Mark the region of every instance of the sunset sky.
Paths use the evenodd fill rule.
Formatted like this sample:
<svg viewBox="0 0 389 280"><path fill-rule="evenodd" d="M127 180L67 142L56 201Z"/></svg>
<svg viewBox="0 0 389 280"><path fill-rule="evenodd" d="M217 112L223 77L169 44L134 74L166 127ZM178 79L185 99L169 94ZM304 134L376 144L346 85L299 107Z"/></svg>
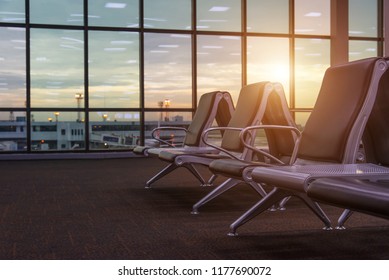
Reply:
<svg viewBox="0 0 389 280"><path fill-rule="evenodd" d="M140 108L140 33L135 30L139 27L138 1L130 0L113 2L94 0L89 2L89 26L125 27L134 28L134 31L89 31L87 47L83 30L52 29L33 27L30 32L31 106L47 108L76 108L79 104L84 107L84 99L79 102L74 95L80 93L85 94L84 69L84 49L88 47L89 108ZM151 29L175 29L183 32L144 32L144 78L145 98L144 103L146 108L158 108L158 101L169 99L171 108L192 108L192 45L190 0L144 0L144 27ZM213 90L229 90L236 101L242 82L242 37L227 33L241 31L241 0L198 0L196 27L199 31L227 32L223 34L198 34L196 40L197 82L198 94ZM290 77L288 0L247 0L247 31L255 33L272 33L272 36L247 36L247 83L265 80L281 82L289 96ZM26 100L26 78L25 71L26 45L24 28L0 27L0 101L2 107L24 107ZM295 40L295 64L296 108L313 108L324 70L329 66L330 52L330 43L328 39L309 38ZM83 25L83 9L81 0L58 1L34 0L31 4L31 23L79 26ZM295 0L295 34L330 36L330 0ZM376 28L373 15L377 8L370 1L350 0L350 34L361 36L375 36ZM24 23L24 5L15 5L16 1L0 0L0 22ZM350 60L376 55L377 49L375 42L353 42L350 46Z"/></svg>

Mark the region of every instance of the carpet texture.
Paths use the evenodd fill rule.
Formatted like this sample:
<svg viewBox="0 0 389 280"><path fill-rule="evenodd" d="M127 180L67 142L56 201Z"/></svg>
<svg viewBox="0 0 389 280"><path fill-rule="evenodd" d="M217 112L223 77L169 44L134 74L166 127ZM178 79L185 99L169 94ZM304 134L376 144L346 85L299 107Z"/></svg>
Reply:
<svg viewBox="0 0 389 280"><path fill-rule="evenodd" d="M299 199L293 198L288 201L286 211L265 212L237 230L240 236L234 237L227 236L230 224L257 201L259 197L251 188L243 184L225 193L200 209L200 215L190 215L191 206L206 194L210 189L199 187L198 182L187 170L181 168L157 182L149 189L143 188L146 181L166 164L154 158L127 158L129 159L33 160L0 161L2 177L0 188L0 259L54 259L65 260L168 259L189 260L208 259L230 260L235 259L267 259L272 260L297 259L389 259L389 221L355 212L348 222L346 230L323 231L321 221L313 215ZM322 206L334 224L343 210L331 206ZM206 175L207 170L202 167L201 171ZM218 178L217 184L224 179Z"/></svg>

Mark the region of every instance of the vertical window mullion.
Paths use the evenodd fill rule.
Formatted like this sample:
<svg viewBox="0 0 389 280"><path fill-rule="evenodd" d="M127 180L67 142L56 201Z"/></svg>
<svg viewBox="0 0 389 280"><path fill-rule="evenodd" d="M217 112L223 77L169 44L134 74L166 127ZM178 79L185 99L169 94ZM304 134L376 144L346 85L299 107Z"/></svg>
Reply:
<svg viewBox="0 0 389 280"><path fill-rule="evenodd" d="M196 8L196 0L192 0L192 14L191 12L192 18L191 22L192 34L192 109L193 107L192 114L192 118L197 108L197 56L197 46L196 19L197 15Z"/></svg>
<svg viewBox="0 0 389 280"><path fill-rule="evenodd" d="M384 46L383 55L388 56L389 54L389 5L388 1L383 1L382 9L384 10L382 12L383 16L384 34L383 33L384 42Z"/></svg>
<svg viewBox="0 0 389 280"><path fill-rule="evenodd" d="M140 27L139 36L139 61L140 59L139 68L140 73L139 77L140 97L139 95L140 100L139 105L140 103L140 144L144 146L145 140L145 98L144 75L144 62L145 64L144 57L144 7L143 0L139 0L139 23Z"/></svg>
<svg viewBox="0 0 389 280"><path fill-rule="evenodd" d="M32 127L31 116L31 80L30 69L31 71L30 62L30 9L29 0L25 0L25 17L26 23L25 27L26 31L25 37L26 35L26 102L25 106L26 112L26 140L27 152L31 152L31 131Z"/></svg>
<svg viewBox="0 0 389 280"><path fill-rule="evenodd" d="M377 44L378 49L377 54L378 52L378 56L384 56L385 54L384 47L385 49L384 43L385 45L385 36L384 32L389 28L385 28L385 12L384 1L382 0L377 0L378 2L378 12L377 10L378 16L377 18L378 22L377 24L378 28L378 32L377 37L378 35L378 40Z"/></svg>
<svg viewBox="0 0 389 280"><path fill-rule="evenodd" d="M242 16L241 24L242 26L242 39L241 37L242 44L241 48L242 66L242 86L247 84L247 0L242 0L242 6L241 10Z"/></svg>
<svg viewBox="0 0 389 280"><path fill-rule="evenodd" d="M348 6L348 0L344 1L331 0L331 61L331 65L334 65L344 63L348 61L348 41L349 27Z"/></svg>
<svg viewBox="0 0 389 280"><path fill-rule="evenodd" d="M289 105L292 110L293 117L294 119L294 113L293 109L295 109L295 36L294 32L295 28L295 18L294 13L295 5L294 0L290 0L289 3L289 31L290 41L289 39L290 45L290 77L290 86L289 91L290 89Z"/></svg>
<svg viewBox="0 0 389 280"><path fill-rule="evenodd" d="M88 0L84 0L84 115L85 123L84 121L85 127L85 149L86 151L90 151L90 144L89 146L90 140L90 135L89 114L89 62L88 64L89 58L89 45L88 34L89 30L88 25L89 25L88 20Z"/></svg>

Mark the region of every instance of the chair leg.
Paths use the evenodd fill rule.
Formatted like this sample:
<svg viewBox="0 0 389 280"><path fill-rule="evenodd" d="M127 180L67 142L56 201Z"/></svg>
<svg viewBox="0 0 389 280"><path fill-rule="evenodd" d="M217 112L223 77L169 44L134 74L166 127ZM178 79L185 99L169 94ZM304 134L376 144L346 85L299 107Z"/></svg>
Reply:
<svg viewBox="0 0 389 280"><path fill-rule="evenodd" d="M208 186L207 182L204 179L198 171L193 164L183 164L185 165L181 165L186 168L200 181L200 185L203 186Z"/></svg>
<svg viewBox="0 0 389 280"><path fill-rule="evenodd" d="M248 181L250 182L247 182L250 186L254 188L262 197L264 197L268 194L267 193L263 188L262 185L253 181ZM276 211L277 211L277 209L276 205L272 205L268 210L273 212Z"/></svg>
<svg viewBox="0 0 389 280"><path fill-rule="evenodd" d="M151 184L155 182L166 175L170 173L179 167L174 164L175 163L171 163L146 182L146 188L151 188Z"/></svg>
<svg viewBox="0 0 389 280"><path fill-rule="evenodd" d="M267 195L266 191L262 188L261 184L251 181L252 182L246 182L255 190L263 197L265 197Z"/></svg>
<svg viewBox="0 0 389 280"><path fill-rule="evenodd" d="M332 229L331 222L330 220L322 209L317 202L315 202L305 194L296 194L296 196L303 200L303 201L313 212L324 224L325 225L323 229L327 230L331 230Z"/></svg>
<svg viewBox="0 0 389 280"><path fill-rule="evenodd" d="M252 176L251 174L253 170L256 167L247 167L249 168L245 168L242 174L242 176L243 180L255 190L263 197L267 196L267 192L263 189L262 184L259 183L252 180ZM271 211L276 211L277 209L274 204L268 209Z"/></svg>
<svg viewBox="0 0 389 280"><path fill-rule="evenodd" d="M151 188L151 184L152 184L171 172L180 167L184 167L190 171L200 182L202 186L207 185L206 181L203 178L197 170L192 164L188 164L180 166L178 166L174 163L171 163L163 169L150 179L146 182L146 188Z"/></svg>
<svg viewBox="0 0 389 280"><path fill-rule="evenodd" d="M207 184L207 186L213 186L213 182L215 181L218 176L219 175L213 174L212 175L208 181Z"/></svg>
<svg viewBox="0 0 389 280"><path fill-rule="evenodd" d="M290 196L290 194L282 190L277 188L273 188L273 190L269 193L252 207L240 217L230 225L230 232L227 234L230 236L236 236L237 234L236 232L237 228L248 222L248 221L252 219L256 216L265 211L271 207L282 199L288 196Z"/></svg>
<svg viewBox="0 0 389 280"><path fill-rule="evenodd" d="M225 181L215 188L209 193L199 201L197 203L193 205L191 214L198 214L198 208L215 198L236 185L242 181L240 181L236 179L230 178Z"/></svg>
<svg viewBox="0 0 389 280"><path fill-rule="evenodd" d="M278 209L284 211L286 210L286 207L285 206L287 202L288 202L291 197L287 197L283 199L279 204Z"/></svg>
<svg viewBox="0 0 389 280"><path fill-rule="evenodd" d="M340 230L345 229L345 228L344 224L353 213L354 212L348 209L345 209L341 215L338 220L338 224L336 228Z"/></svg>

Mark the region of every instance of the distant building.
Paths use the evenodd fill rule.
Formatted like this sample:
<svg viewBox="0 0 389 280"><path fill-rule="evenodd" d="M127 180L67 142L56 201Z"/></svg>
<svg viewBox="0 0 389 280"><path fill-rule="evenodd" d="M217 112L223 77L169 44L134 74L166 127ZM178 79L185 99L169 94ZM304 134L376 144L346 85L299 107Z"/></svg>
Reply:
<svg viewBox="0 0 389 280"><path fill-rule="evenodd" d="M50 120L51 121L34 121L31 125L31 151L65 150L86 149L86 144L87 134L84 122L76 121L63 121L59 122ZM128 121L126 122L116 121L112 122L102 121L89 123L89 149L130 149L139 144L141 127L139 122ZM0 151L27 151L27 125L25 117L16 117L14 120L0 121ZM145 123L145 138L150 139L152 130L159 126L168 126L187 127L190 122L184 122L182 116L175 116L172 121L167 122L151 121ZM185 133L178 130L169 130L171 131L161 133L160 137L173 143L182 143Z"/></svg>

